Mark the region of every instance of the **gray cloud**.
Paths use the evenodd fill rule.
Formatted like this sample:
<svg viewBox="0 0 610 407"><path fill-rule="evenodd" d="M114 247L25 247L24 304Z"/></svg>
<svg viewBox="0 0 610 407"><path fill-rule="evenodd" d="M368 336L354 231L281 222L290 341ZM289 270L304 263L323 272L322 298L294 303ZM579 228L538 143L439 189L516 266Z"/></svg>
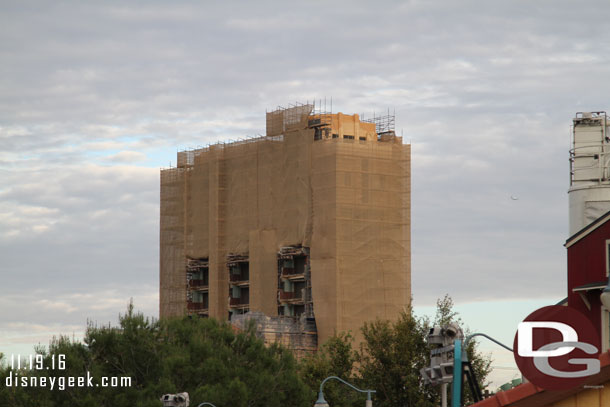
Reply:
<svg viewBox="0 0 610 407"><path fill-rule="evenodd" d="M518 2L439 1L298 3L265 2L232 4L188 2L170 5L164 2L31 2L0 4L0 196L0 282L8 291L41 289L36 298L16 295L0 314L0 327L26 333L40 325L49 331L78 324L88 316L112 317L123 310L123 303L134 291L146 298L144 310L155 315L158 278L158 168L175 162L175 150L265 132L264 111L280 104L333 96L333 110L369 114L396 108L397 130L413 143L413 294L417 303L427 304L448 291L459 302L502 298L563 297L565 289L565 253L562 245L567 236L567 156L570 120L575 111L605 109L610 88L607 79L610 39L605 27L608 3L591 1L585 14L581 5L566 1ZM100 312L75 295L118 308ZM41 319L34 310L49 309Z"/></svg>

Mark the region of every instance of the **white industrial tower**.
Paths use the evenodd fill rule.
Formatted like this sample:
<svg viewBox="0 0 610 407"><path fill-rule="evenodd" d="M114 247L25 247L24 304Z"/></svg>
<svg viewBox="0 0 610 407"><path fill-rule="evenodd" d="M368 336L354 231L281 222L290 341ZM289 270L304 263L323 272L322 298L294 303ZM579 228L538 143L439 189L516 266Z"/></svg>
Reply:
<svg viewBox="0 0 610 407"><path fill-rule="evenodd" d="M608 131L609 124L606 112L579 112L573 120L572 145L570 152L570 184L569 195L570 217L569 234L571 236L610 210L610 137Z"/></svg>

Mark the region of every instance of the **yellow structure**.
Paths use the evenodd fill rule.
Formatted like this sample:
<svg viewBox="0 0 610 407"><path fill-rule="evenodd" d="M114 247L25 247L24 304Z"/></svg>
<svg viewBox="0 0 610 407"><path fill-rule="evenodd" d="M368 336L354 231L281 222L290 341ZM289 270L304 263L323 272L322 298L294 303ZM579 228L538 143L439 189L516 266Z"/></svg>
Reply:
<svg viewBox="0 0 610 407"><path fill-rule="evenodd" d="M160 317L175 316L187 313L224 319L255 311L269 317L305 319L316 324L319 344L336 332L351 330L357 337L363 322L378 319L395 319L410 301L410 148L393 132L391 116L363 122L358 116L314 111L314 105L306 104L267 113L266 136L215 145L196 150L179 152L177 168L161 169L160 291Z"/></svg>

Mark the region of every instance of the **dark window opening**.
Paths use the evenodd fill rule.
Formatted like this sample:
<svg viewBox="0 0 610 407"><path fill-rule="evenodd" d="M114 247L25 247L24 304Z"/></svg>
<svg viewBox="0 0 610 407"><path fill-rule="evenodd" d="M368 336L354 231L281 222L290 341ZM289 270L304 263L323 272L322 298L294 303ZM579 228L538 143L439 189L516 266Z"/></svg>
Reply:
<svg viewBox="0 0 610 407"><path fill-rule="evenodd" d="M315 128L314 133L314 140L318 140L322 139L322 129L320 128Z"/></svg>
<svg viewBox="0 0 610 407"><path fill-rule="evenodd" d="M229 300L230 306L249 305L249 287L244 287L232 286L230 289L230 298Z"/></svg>
<svg viewBox="0 0 610 407"><path fill-rule="evenodd" d="M230 282L243 281L249 281L249 262L239 262L230 266Z"/></svg>
<svg viewBox="0 0 610 407"><path fill-rule="evenodd" d="M303 305L295 305L294 308L294 312L293 310L294 316L298 317L304 313L305 311L305 306Z"/></svg>
<svg viewBox="0 0 610 407"><path fill-rule="evenodd" d="M241 289L241 293L240 304L249 304L249 288L247 287Z"/></svg>
<svg viewBox="0 0 610 407"><path fill-rule="evenodd" d="M303 291L306 287L306 286L305 282L295 282L293 288L295 299L304 299L304 295Z"/></svg>
<svg viewBox="0 0 610 407"><path fill-rule="evenodd" d="M209 284L209 272L207 268L205 269L201 269L193 273L192 274L191 284L190 285L194 287L199 286L208 286Z"/></svg>
<svg viewBox="0 0 610 407"><path fill-rule="evenodd" d="M305 271L305 266L307 261L307 257L305 256L298 256L293 258L294 264L295 274L303 274Z"/></svg>

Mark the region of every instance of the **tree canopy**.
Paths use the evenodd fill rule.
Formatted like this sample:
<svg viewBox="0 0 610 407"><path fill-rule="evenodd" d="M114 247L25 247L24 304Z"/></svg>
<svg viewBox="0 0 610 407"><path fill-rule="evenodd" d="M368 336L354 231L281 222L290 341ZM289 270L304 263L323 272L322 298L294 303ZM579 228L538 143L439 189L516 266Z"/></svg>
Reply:
<svg viewBox="0 0 610 407"><path fill-rule="evenodd" d="M106 406L111 407L160 406L160 395L188 391L193 404L209 400L219 406L252 407L259 406L306 406L310 393L297 374L296 361L289 350L276 345L267 347L257 337L252 327L243 332L236 332L229 324L210 319L189 318L154 321L134 312L131 305L127 313L120 317L119 327L89 325L83 344L63 336L53 340L47 351L39 349L45 358L44 366L50 366L51 358L60 354L65 355L65 369L35 370L19 373L23 375L55 377L86 376L88 371L93 378L94 388L76 387L50 391L48 387L4 387L6 376L17 373L6 366L0 372L3 385L0 389L0 400L5 400L12 406L70 406L81 407ZM131 387L101 387L100 377L131 377Z"/></svg>
<svg viewBox="0 0 610 407"><path fill-rule="evenodd" d="M314 404L321 381L329 376L337 376L363 389L375 389L374 405L382 407L432 407L438 405L440 398L439 388L424 385L418 372L429 363L429 348L425 338L432 325L460 321L449 296L437 302L437 313L434 319L414 317L412 309L406 309L395 322L379 320L365 324L361 330L362 343L356 349L351 333L339 333L320 346L319 351L297 362L290 351L278 345L266 346L257 336L253 325L239 332L229 324L211 319L190 318L154 320L134 311L131 304L116 327L89 324L83 341L76 341L64 336L54 339L48 349L38 348L43 368L27 370L10 369L5 358L0 367L0 400L11 406L69 407L123 407L160 406L160 395L188 391L193 406L208 400L218 406L245 407L269 406L274 407L310 407ZM346 407L363 403L367 395L355 392L334 380L324 386L325 397L332 407ZM467 350L483 389L491 361L476 351L476 344L473 340ZM63 390L59 388L60 381L70 377L89 377L93 387L70 386L65 381ZM129 386L118 383L118 387L104 387L101 380L105 378L130 378ZM16 384L19 379L36 379L37 386L5 386L8 377ZM59 355L65 355L65 369L60 369L57 365ZM54 389L50 390L49 382L55 383ZM471 400L466 388L466 401ZM48 385L41 386L43 378Z"/></svg>
<svg viewBox="0 0 610 407"><path fill-rule="evenodd" d="M420 373L420 369L429 365L430 348L427 343L427 335L431 327L435 325L443 326L453 322L463 325L451 298L447 295L442 299L438 299L436 314L433 320L427 317L417 318L411 308L405 310L395 322L379 320L365 324L362 328L363 340L358 349L353 349L353 338L348 334L341 334L333 337L315 354L301 361L300 366L301 375L310 387L331 375L339 376L363 389L376 389L374 405L384 407L432 407L440 404L440 387L424 385ZM476 351L477 341L471 341L467 349L467 354L475 371L479 385L483 389L487 387L486 378L490 371L490 358ZM323 393L331 406L345 407L358 404L357 400L365 398L337 384L331 386L329 382L329 390ZM464 399L466 405L473 401L472 395L466 385Z"/></svg>

